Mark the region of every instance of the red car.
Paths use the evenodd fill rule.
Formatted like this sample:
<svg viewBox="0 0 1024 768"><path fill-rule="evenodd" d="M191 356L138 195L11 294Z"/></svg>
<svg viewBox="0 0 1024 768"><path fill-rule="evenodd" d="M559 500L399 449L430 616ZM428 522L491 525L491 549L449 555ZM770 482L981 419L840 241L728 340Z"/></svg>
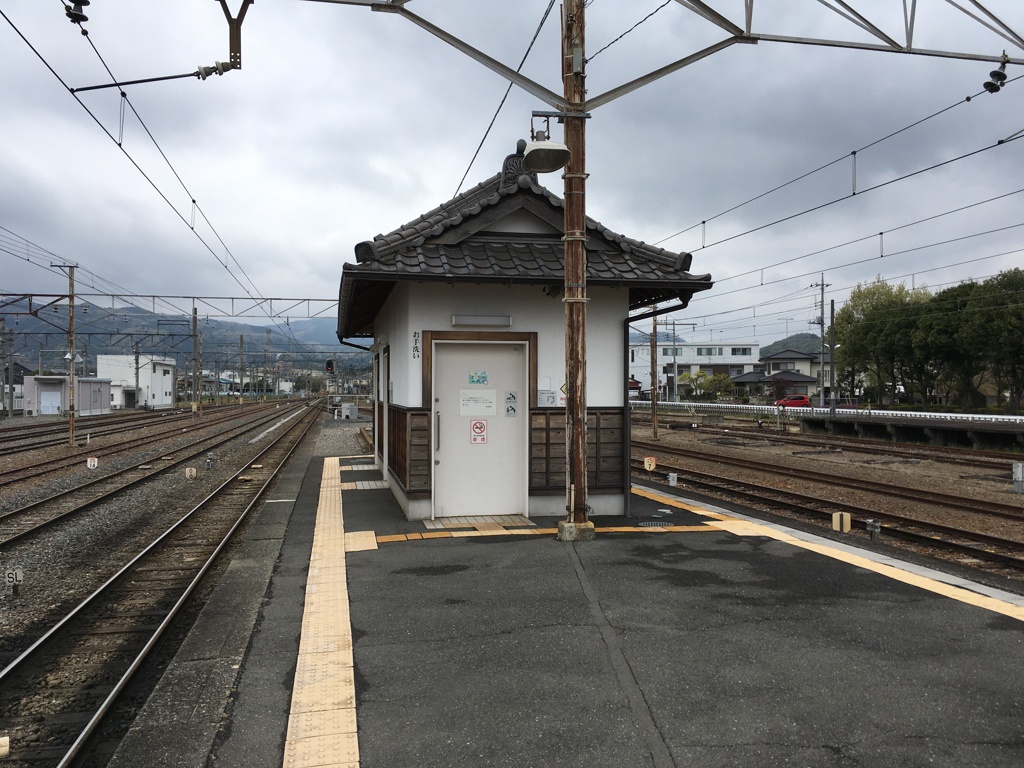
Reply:
<svg viewBox="0 0 1024 768"><path fill-rule="evenodd" d="M802 407L809 408L813 406L809 396L805 395L797 395L788 395L779 400L775 401L774 405L782 407Z"/></svg>

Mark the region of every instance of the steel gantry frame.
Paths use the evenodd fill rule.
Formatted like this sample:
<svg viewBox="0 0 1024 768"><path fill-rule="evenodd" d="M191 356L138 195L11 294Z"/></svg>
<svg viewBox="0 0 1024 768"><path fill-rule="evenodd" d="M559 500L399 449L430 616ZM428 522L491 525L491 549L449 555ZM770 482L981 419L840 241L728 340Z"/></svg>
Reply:
<svg viewBox="0 0 1024 768"><path fill-rule="evenodd" d="M564 94L560 95L507 66L407 9L408 0L305 0L340 5L362 6L403 17L566 115L564 141L572 154L564 176L565 255L566 339L566 447L567 451L566 522L574 526L559 529L561 539L574 537L575 526L588 523L586 448L585 335L586 275L585 234L580 235L580 222L585 222L585 118L592 110L738 43L751 44L770 42L842 48L1008 64L1024 64L1024 58L997 54L915 48L914 37L918 15L918 0L903 0L903 44L846 0L816 0L878 42L788 36L754 31L755 0L744 0L744 19L738 24L700 0L676 0L677 4L724 31L728 37L654 71L588 99L583 86L585 74L584 17L587 0L563 0L562 41ZM1024 52L1024 38L977 0L934 0L946 3Z"/></svg>
<svg viewBox="0 0 1024 768"><path fill-rule="evenodd" d="M205 317L228 317L235 318L252 317L267 320L313 319L330 316L337 310L338 299L271 297L184 296L76 292L77 300L92 300L95 306L115 312L122 311L128 307L143 308L141 304L149 304L153 315L170 315L176 312L159 309L156 304L173 306L172 301L186 301L192 303L188 309L177 308L177 314L190 315L195 309ZM67 300L69 294L16 293L0 292L0 314L19 315L31 315L45 321L42 311ZM100 302L109 303L109 307L105 307Z"/></svg>

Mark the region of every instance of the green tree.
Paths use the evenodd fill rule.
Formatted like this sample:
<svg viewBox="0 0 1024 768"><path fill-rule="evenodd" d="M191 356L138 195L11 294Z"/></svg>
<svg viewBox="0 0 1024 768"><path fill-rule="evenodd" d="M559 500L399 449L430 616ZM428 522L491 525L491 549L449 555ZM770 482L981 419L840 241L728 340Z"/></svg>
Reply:
<svg viewBox="0 0 1024 768"><path fill-rule="evenodd" d="M977 393L977 382L986 370L983 347L970 339L969 308L973 295L979 287L977 283L969 282L946 289L933 296L918 319L913 335L913 345L918 356L928 361L934 376L933 391L943 394L952 402L963 408L972 407Z"/></svg>
<svg viewBox="0 0 1024 768"><path fill-rule="evenodd" d="M880 402L893 401L898 385L911 380L920 367L915 363L911 335L917 311L915 304L928 300L927 292L910 291L905 285L891 286L878 276L872 284L860 284L853 290L847 303L836 315L835 325L837 364L842 370L852 370L877 392Z"/></svg>
<svg viewBox="0 0 1024 768"><path fill-rule="evenodd" d="M1012 412L1020 410L1024 384L1024 271L1018 268L1000 274L983 282L970 297L968 319L962 331L967 342L975 344L984 351L984 357L997 388L997 399L1001 404L1003 392L1008 393L1008 409Z"/></svg>
<svg viewBox="0 0 1024 768"><path fill-rule="evenodd" d="M735 390L735 386L730 378L727 374L722 373L709 376L707 383L707 390L716 396L725 395L731 395Z"/></svg>
<svg viewBox="0 0 1024 768"><path fill-rule="evenodd" d="M695 396L703 394L708 388L708 381L710 377L706 371L699 370L695 373L687 373L681 374L679 379L681 390L686 396Z"/></svg>

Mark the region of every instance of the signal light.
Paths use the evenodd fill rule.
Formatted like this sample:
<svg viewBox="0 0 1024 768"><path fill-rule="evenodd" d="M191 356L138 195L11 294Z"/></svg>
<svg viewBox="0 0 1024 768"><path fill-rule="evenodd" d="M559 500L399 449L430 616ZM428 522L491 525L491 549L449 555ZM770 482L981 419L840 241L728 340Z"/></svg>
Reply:
<svg viewBox="0 0 1024 768"><path fill-rule="evenodd" d="M333 374L335 369L335 361L332 359L328 359L326 362L326 369L327 373Z"/></svg>

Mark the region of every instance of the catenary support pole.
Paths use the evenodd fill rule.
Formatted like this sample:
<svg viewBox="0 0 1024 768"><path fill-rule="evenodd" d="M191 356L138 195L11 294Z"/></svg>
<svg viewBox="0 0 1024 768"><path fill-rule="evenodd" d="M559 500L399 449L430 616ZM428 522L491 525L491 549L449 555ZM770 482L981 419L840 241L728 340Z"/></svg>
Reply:
<svg viewBox="0 0 1024 768"><path fill-rule="evenodd" d="M564 174L564 271L566 402L566 492L567 526L560 526L559 538L573 540L592 537L593 533L589 517L587 463L586 332L587 277L585 183L587 178L585 156L585 45L584 0L567 0L564 6L562 48L562 69L565 100L568 104L564 127L565 143L571 155Z"/></svg>
<svg viewBox="0 0 1024 768"><path fill-rule="evenodd" d="M76 355L75 342L75 281L74 276L75 266L67 266L69 278L69 315L68 328L69 350L69 432L69 446L74 447L75 443L75 359Z"/></svg>

